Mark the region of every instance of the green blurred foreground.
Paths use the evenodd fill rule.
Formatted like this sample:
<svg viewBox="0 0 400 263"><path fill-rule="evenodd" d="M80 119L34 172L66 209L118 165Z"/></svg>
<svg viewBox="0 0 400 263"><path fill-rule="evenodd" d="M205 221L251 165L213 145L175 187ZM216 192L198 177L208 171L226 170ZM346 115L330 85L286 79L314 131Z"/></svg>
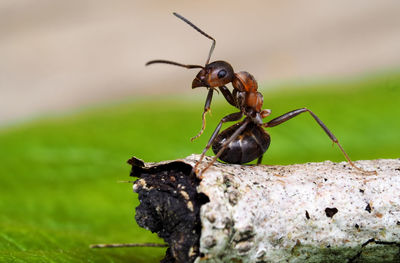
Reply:
<svg viewBox="0 0 400 263"><path fill-rule="evenodd" d="M118 180L129 180L129 169L125 161L133 155L148 161L157 161L181 158L193 153L200 153L220 118L234 111L219 95L212 104L213 115L208 117L206 133L193 144L188 139L197 133L201 125L201 114L206 90L194 90L191 97L169 98L155 101L151 99L138 101L127 104L102 108L52 119L41 120L15 127L7 128L0 132L0 262L156 262L164 255L164 248L123 248L92 250L87 247L92 243L131 242L163 242L154 235L138 227L134 219L134 210L138 202L130 184L117 183ZM337 136L352 159L398 158L400 146L400 123L399 119L400 87L400 74L329 84L314 84L308 89L281 87L272 91L263 91L265 108L272 109L272 118L291 110L306 106L315 112ZM304 114L280 126L269 129L272 138L271 147L262 161L266 164L285 164L329 160L344 161L343 156L309 115Z"/></svg>

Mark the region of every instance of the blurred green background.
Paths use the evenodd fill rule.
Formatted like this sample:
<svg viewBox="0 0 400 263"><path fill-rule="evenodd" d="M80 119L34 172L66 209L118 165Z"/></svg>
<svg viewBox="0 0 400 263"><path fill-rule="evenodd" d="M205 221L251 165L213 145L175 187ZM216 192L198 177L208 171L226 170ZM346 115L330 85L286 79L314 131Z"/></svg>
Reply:
<svg viewBox="0 0 400 263"><path fill-rule="evenodd" d="M245 4L241 2L206 0L201 1L75 0L64 1L2 0L0 6L0 262L157 262L163 257L165 248L145 248L89 249L89 245L97 243L162 242L156 236L137 226L133 213L138 202L130 184L116 183L121 180L129 180L130 167L126 162L132 155L149 162L182 158L194 153L200 153L220 119L235 110L220 96L214 95L212 116L208 115L206 132L192 144L190 140L201 128L201 115L207 93L205 89L190 90L191 82L197 72L165 65L143 66L150 59L169 59L183 63L204 64L211 44L209 40L172 15L173 10L180 13L218 40L212 60L228 60L236 71L247 70L256 77L264 97L264 108L272 110L271 119L294 109L308 107L331 129L352 159L399 158L400 140L399 104L400 100L400 2L396 0L374 1L343 0L331 1L309 0L248 0ZM288 164L329 160L344 161L344 156L309 115L303 114L286 123L267 130L271 135L271 145L263 160L263 164Z"/></svg>
<svg viewBox="0 0 400 263"><path fill-rule="evenodd" d="M0 211L0 262L156 262L163 256L164 248L127 248L92 250L88 248L89 244L117 242L161 242L153 235L137 226L134 220L134 210L138 202L130 184L117 183L118 180L129 180L129 167L126 162L132 155L147 161L157 161L182 158L193 153L200 153L220 118L234 110L220 96L216 97L212 106L212 117L208 116L207 129L201 138L191 144L189 138L197 133L201 125L201 115L203 103L199 98L205 97L207 91L203 90L192 96L148 97L71 113L55 118L45 118L2 129L0 134L1 158L0 175L1 194ZM305 106L313 110L337 136L352 159L399 158L400 140L399 106L400 90L400 74L387 74L344 81L318 82L293 89L290 84L278 86L271 90L264 89L264 105L273 111L272 117ZM268 130L272 137L271 146L262 161L266 164L287 164L328 160L345 161L342 155L311 117L305 114L286 123Z"/></svg>

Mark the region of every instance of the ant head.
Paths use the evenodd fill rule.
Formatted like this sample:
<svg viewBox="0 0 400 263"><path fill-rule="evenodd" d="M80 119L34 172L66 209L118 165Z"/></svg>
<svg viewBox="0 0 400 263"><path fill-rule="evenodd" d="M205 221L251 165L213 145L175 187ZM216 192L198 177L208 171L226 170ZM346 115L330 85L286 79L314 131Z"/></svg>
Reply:
<svg viewBox="0 0 400 263"><path fill-rule="evenodd" d="M228 63L224 61L216 61L206 65L196 76L192 83L192 88L203 87L216 87L223 86L233 81L234 76L234 72L232 66Z"/></svg>
<svg viewBox="0 0 400 263"><path fill-rule="evenodd" d="M183 64L177 62L166 60L153 60L146 63L148 65L159 63L174 65L190 69L197 68L202 68L192 83L192 88L201 87L216 87L223 86L233 81L234 77L234 73L231 65L224 61L217 61L209 63L210 59L216 44L216 40L212 37L206 33L184 17L176 13L172 13L177 17L189 25L201 34L206 37L212 40L212 44L204 67L199 65Z"/></svg>

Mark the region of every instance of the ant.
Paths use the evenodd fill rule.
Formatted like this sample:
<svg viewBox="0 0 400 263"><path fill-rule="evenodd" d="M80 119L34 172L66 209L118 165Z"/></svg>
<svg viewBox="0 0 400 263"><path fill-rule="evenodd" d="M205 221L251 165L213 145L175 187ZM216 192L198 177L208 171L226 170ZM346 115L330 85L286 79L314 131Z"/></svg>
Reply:
<svg viewBox="0 0 400 263"><path fill-rule="evenodd" d="M270 115L271 110L267 109L262 109L263 103L263 96L258 90L258 84L254 77L249 73L245 71L235 73L232 67L228 62L222 61L209 62L217 41L184 17L176 13L172 13L177 17L182 20L203 35L213 41L208 56L205 66L185 64L175 62L167 60L153 60L146 63L148 65L159 63L169 64L184 67L189 69L196 68L201 68L200 72L196 76L192 83L192 88L205 87L209 89L202 116L202 127L199 133L195 137L191 138L192 141L200 136L203 132L205 128L205 115L209 111L214 90L219 89L229 104L237 108L239 112L232 113L222 118L211 136L198 161L193 168L193 172L196 172L206 153L211 146L215 155L211 161L197 175L201 178L203 173L218 159L230 164L244 164L257 159L257 166L261 163L264 154L267 150L270 144L270 137L268 133L264 131L264 128L274 127L287 121L302 113L308 112L329 137L339 148L350 165L363 173L372 174L376 174L376 171L365 171L354 164L349 157L335 136L319 118L310 110L306 108L297 109L286 113L267 122L263 122L263 119ZM237 122L237 123L220 132L222 125L227 122ZM233 89L232 93L225 85L232 83ZM244 115L245 118L240 121Z"/></svg>

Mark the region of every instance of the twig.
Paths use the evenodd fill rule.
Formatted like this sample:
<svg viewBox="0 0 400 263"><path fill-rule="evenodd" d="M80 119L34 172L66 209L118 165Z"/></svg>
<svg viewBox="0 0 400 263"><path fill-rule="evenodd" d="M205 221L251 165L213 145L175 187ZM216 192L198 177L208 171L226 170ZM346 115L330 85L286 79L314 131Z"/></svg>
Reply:
<svg viewBox="0 0 400 263"><path fill-rule="evenodd" d="M114 243L110 244L94 244L90 245L90 248L109 248L126 247L165 247L169 246L167 244L153 243Z"/></svg>

